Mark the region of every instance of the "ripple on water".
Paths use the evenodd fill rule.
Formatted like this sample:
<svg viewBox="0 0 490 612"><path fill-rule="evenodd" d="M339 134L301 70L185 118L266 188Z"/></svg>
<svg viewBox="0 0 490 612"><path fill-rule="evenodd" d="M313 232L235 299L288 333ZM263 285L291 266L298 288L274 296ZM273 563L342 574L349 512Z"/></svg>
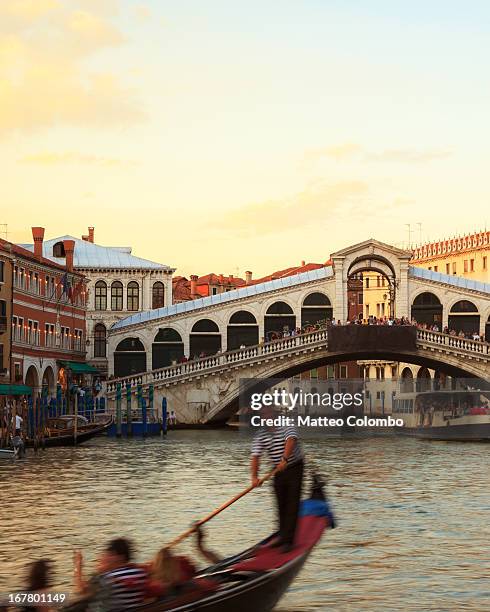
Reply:
<svg viewBox="0 0 490 612"><path fill-rule="evenodd" d="M310 438L304 442L308 453L329 478L328 492L338 519L338 529L329 532L312 554L307 565L277 609L282 612L303 612L321 610L355 611L404 610L456 610L481 611L490 609L488 581L490 566L488 553L490 493L488 470L488 446L475 444L442 444L406 439L375 438L362 440ZM124 534L134 539L140 560L148 559L168 540L248 484L248 439L234 431L202 432L174 432L165 439L119 441L100 438L74 449L51 449L18 463L0 462L0 592L21 587L25 561L45 555L56 561L58 585L71 589L71 560L73 548L85 549L90 562L109 538ZM273 527L273 502L268 486L237 503L208 525L209 546L226 555L241 549L267 534ZM186 542L181 551L193 553L192 545Z"/></svg>

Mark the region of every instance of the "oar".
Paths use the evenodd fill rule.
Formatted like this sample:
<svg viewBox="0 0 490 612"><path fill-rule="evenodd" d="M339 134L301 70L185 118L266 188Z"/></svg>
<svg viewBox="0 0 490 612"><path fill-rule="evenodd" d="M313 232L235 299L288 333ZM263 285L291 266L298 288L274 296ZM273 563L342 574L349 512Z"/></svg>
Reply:
<svg viewBox="0 0 490 612"><path fill-rule="evenodd" d="M255 488L260 486L272 477L276 473L276 468L270 471L270 472L260 479L257 485L251 485L216 509L205 517L197 522L190 528L178 536L164 547L169 548L175 546L196 531L198 527L204 524L250 492Z"/></svg>

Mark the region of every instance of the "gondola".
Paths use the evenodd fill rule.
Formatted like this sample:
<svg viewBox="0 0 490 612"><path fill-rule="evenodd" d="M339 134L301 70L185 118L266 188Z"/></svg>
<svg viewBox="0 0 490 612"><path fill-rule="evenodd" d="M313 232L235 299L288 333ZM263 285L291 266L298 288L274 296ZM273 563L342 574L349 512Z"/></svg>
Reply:
<svg viewBox="0 0 490 612"><path fill-rule="evenodd" d="M112 416L107 416L102 420L95 422L90 422L82 416L78 416L76 431L75 430L74 415L65 415L48 420L42 436L35 438L27 438L26 443L27 447L43 447L72 446L77 445L105 432L109 428L113 421Z"/></svg>
<svg viewBox="0 0 490 612"><path fill-rule="evenodd" d="M176 593L134 609L140 612L248 612L269 612L274 608L302 568L311 552L319 541L326 528L335 526L334 519L323 494L321 482L315 478L311 497L302 502L297 528L294 548L288 552L273 546L277 534L273 534L255 546L224 560L197 573L191 582L181 585ZM64 608L68 612L76 612L86 609L78 604Z"/></svg>

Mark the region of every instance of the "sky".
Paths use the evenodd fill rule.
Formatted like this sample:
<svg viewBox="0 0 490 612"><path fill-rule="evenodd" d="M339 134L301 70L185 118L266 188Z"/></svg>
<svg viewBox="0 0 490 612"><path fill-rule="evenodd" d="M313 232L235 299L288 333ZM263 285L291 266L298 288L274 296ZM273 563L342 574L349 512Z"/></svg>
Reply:
<svg viewBox="0 0 490 612"><path fill-rule="evenodd" d="M46 227L46 238L68 234L80 236L92 225L98 244L132 246L134 254L175 267L179 275L221 273L240 275L250 269L256 277L302 262L325 262L334 251L372 237L399 246L457 235L489 227L490 98L490 4L485 0L411 0L188 0L0 0L0 235L8 224L8 240L29 242L31 225Z"/></svg>

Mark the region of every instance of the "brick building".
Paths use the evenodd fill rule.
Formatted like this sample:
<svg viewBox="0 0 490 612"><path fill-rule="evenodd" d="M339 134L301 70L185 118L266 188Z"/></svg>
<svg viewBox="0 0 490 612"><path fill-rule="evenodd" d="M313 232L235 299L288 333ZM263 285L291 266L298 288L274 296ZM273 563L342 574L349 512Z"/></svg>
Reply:
<svg viewBox="0 0 490 612"><path fill-rule="evenodd" d="M10 383L10 371L11 337L12 303L13 259L8 243L7 245L0 245L0 384L6 384Z"/></svg>
<svg viewBox="0 0 490 612"><path fill-rule="evenodd" d="M69 372L75 369L83 370L85 365L86 288L84 276L73 269L73 240L63 240L63 248L66 254L66 265L61 265L43 255L44 228L33 227L34 246L32 251L0 239L0 250L9 254L12 283L12 309L8 312L11 337L9 376L11 383L25 383L38 394L44 386L50 395L54 394L57 381L66 389Z"/></svg>

